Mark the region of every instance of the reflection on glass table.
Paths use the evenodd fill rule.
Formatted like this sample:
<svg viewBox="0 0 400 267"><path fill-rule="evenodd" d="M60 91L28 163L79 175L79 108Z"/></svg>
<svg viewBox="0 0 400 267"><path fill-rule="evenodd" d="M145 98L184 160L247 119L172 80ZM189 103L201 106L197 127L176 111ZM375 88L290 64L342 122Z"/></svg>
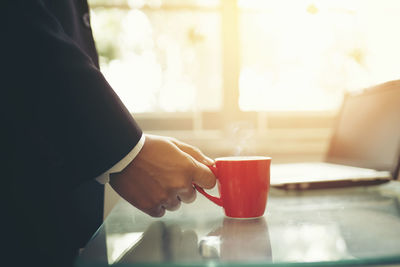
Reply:
<svg viewBox="0 0 400 267"><path fill-rule="evenodd" d="M153 222L143 234L139 242L138 242L119 257L118 262L125 263L143 262L151 259L158 262L169 261L198 261L202 259L217 259L229 261L234 260L246 260L250 258L258 260L266 260L271 261L271 251L267 227L265 218L260 218L252 220L240 220L224 218L223 225L216 230L210 233L199 240L197 234L192 230L183 231L177 224L168 225L161 221Z"/></svg>
<svg viewBox="0 0 400 267"><path fill-rule="evenodd" d="M169 212L162 218L152 218L139 211L124 201L119 202L97 233L87 245L77 262L78 266L117 264L155 265L192 263L199 266L226 264L243 266L247 264L260 265L299 265L312 262L315 266L332 265L344 266L353 265L379 265L400 263L400 215L399 208L400 182L391 182L387 184L377 186L295 192L271 189L265 215L256 219L235 219L224 217L223 210L199 195L195 202L189 205L183 205L179 211Z"/></svg>

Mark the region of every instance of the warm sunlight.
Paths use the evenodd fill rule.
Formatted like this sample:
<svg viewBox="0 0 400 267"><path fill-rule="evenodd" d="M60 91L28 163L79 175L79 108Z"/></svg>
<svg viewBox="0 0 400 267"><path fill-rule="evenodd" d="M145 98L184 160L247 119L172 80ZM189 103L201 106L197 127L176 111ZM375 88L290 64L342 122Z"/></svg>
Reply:
<svg viewBox="0 0 400 267"><path fill-rule="evenodd" d="M399 78L400 56L398 49L400 45L400 37L396 34L400 21L400 1L311 1L307 0L285 1L266 1L239 1L240 6L249 12L243 12L241 24L242 48L242 65L240 79L240 107L244 110L322 110L338 108L343 91L360 89L377 83ZM257 12L249 11L257 6L261 6Z"/></svg>
<svg viewBox="0 0 400 267"><path fill-rule="evenodd" d="M355 90L379 83L399 78L400 60L400 37L397 33L400 23L400 1L394 0L379 1L375 0L338 0L334 1L320 0L239 0L237 4L239 41L238 49L239 61L239 77L233 77L239 84L239 108L244 111L327 110L337 110L345 90ZM94 0L92 17L95 37L100 52L103 72L130 110L136 112L164 112L218 110L222 107L223 93L233 89L224 85L224 72L224 44L221 39L223 31L220 10L226 8L227 1L127 1L128 5L103 6Z"/></svg>

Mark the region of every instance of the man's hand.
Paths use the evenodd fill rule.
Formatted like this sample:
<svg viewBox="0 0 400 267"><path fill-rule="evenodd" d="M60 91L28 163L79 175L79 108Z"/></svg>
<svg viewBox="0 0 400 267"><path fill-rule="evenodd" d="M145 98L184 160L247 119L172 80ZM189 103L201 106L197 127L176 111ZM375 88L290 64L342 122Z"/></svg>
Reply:
<svg viewBox="0 0 400 267"><path fill-rule="evenodd" d="M166 209L171 211L179 208L181 201L188 203L193 202L196 196L196 192L192 185L194 183L204 188L209 189L214 187L216 182L216 178L206 165L212 165L213 161L205 156L196 148L172 138L149 135L146 135L145 143L142 149L132 162L121 172L116 174L111 174L110 184L116 192L133 205L139 209L154 217L160 217L164 215Z"/></svg>

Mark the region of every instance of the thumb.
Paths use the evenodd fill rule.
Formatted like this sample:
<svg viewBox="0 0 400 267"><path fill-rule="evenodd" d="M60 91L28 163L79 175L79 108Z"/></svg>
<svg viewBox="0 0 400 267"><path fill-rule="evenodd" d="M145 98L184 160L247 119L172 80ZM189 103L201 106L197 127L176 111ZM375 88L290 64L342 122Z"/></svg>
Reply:
<svg viewBox="0 0 400 267"><path fill-rule="evenodd" d="M201 187L206 189L210 189L214 187L216 183L216 178L210 169L205 165L199 162L192 158L193 165L192 174L193 183L194 183Z"/></svg>
<svg viewBox="0 0 400 267"><path fill-rule="evenodd" d="M193 157L194 159L207 165L213 165L214 163L214 161L206 156L201 152L201 150L196 147L189 145L180 141L176 139L170 139L170 141L176 145L179 149Z"/></svg>

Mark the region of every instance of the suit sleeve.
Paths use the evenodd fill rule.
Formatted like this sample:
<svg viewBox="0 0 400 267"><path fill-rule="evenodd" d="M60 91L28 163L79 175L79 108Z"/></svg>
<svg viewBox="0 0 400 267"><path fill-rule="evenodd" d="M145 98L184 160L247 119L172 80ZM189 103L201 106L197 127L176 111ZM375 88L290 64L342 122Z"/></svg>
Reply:
<svg viewBox="0 0 400 267"><path fill-rule="evenodd" d="M29 149L44 150L37 153L44 157L48 157L48 165L56 165L55 170L67 172L66 176L72 175L81 181L93 179L109 169L127 155L138 142L142 136L142 132L138 125L92 61L65 33L59 23L45 7L38 1L16 1L7 7L14 10L19 17L14 21L7 21L13 24L4 34L11 50L16 51L10 59L10 73L15 76L12 85L14 99L21 97L18 105L25 104L21 109L28 111L23 120L32 142L39 145L28 146Z"/></svg>

